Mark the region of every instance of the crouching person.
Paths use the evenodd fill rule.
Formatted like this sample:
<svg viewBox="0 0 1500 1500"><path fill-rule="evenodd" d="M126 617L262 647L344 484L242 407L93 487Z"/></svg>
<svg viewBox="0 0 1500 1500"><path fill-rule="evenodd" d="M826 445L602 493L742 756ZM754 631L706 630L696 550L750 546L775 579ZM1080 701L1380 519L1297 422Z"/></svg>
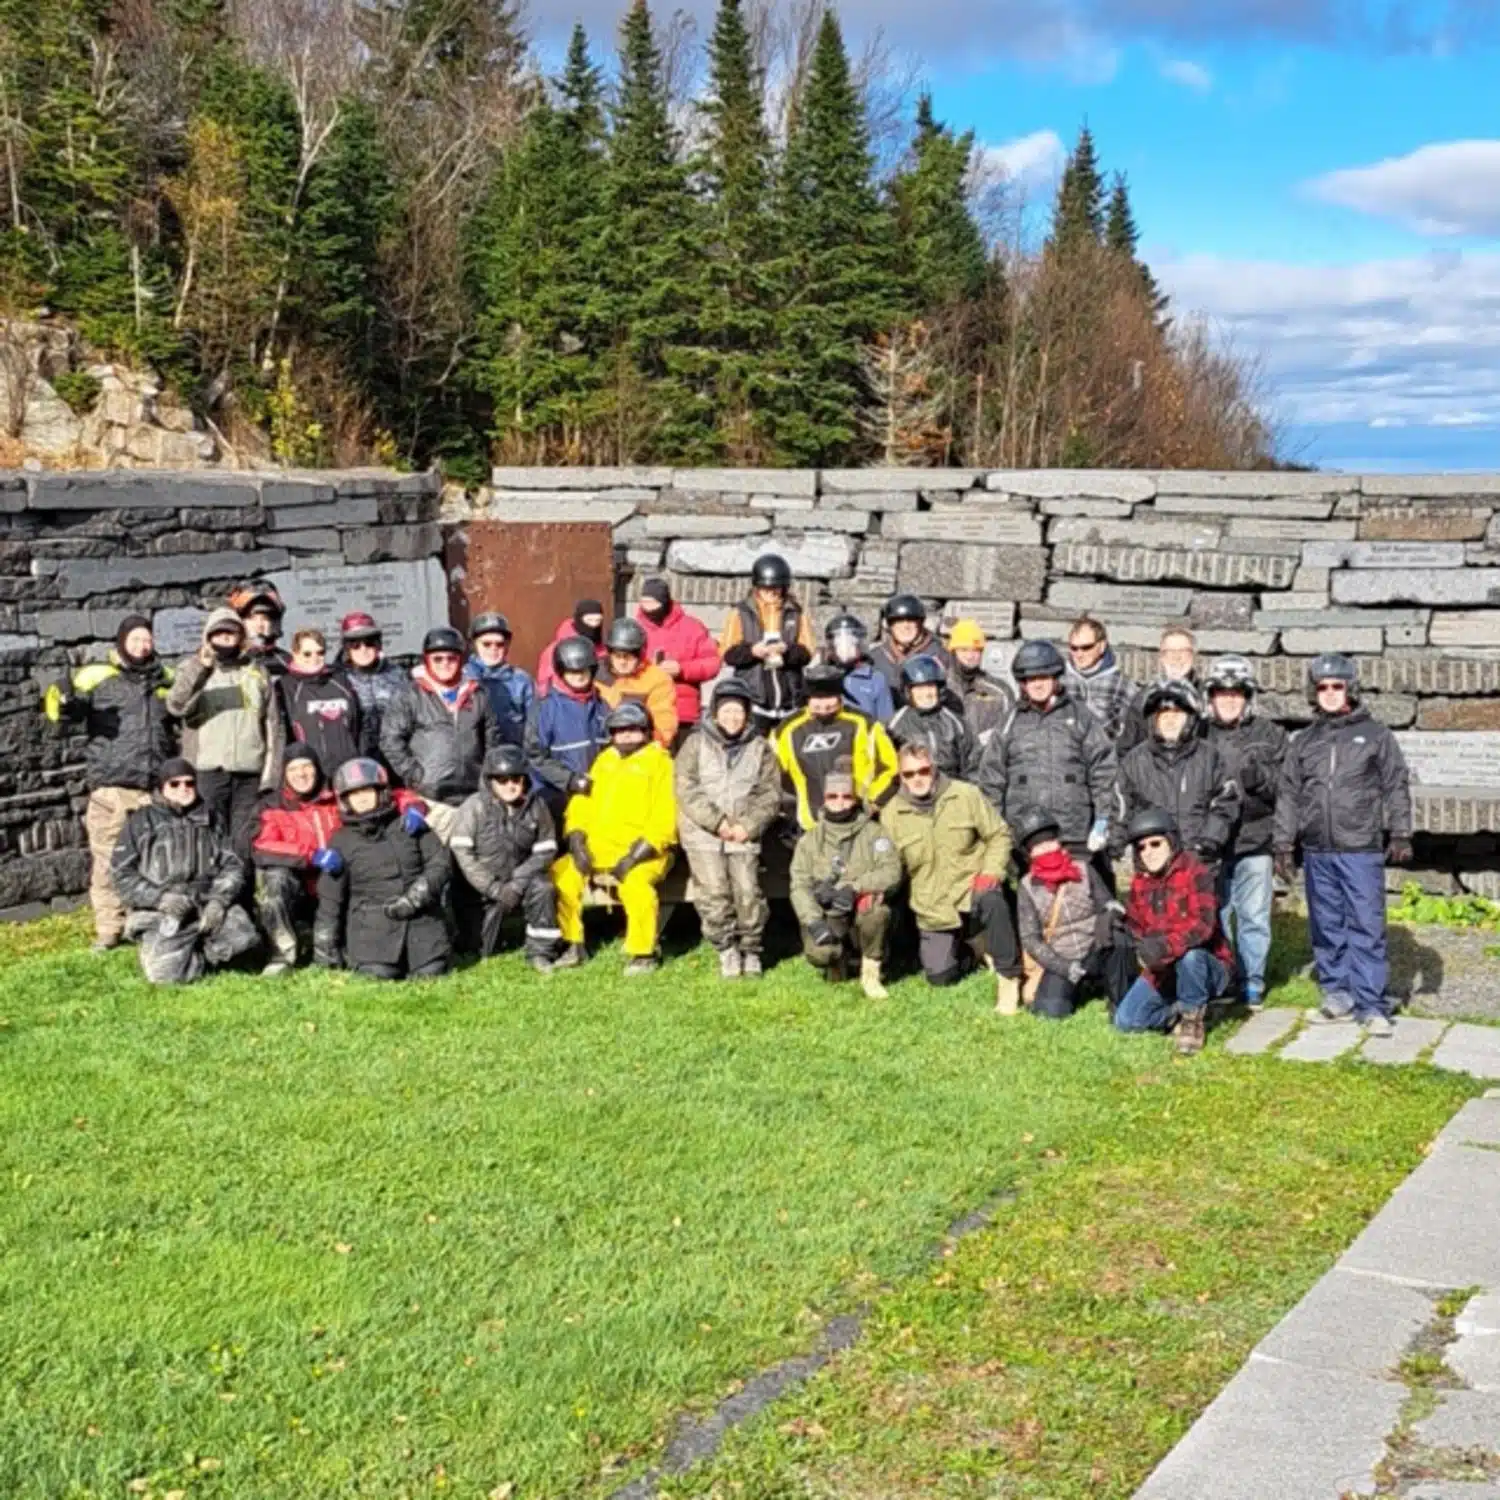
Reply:
<svg viewBox="0 0 1500 1500"><path fill-rule="evenodd" d="M627 700L613 710L605 723L611 744L594 760L588 790L572 797L566 813L567 853L554 868L558 899L558 924L566 947L557 967L575 967L586 958L582 913L587 886L596 874L611 879L626 918L624 946L627 978L649 974L659 966L657 954L660 916L659 885L669 870L677 820L672 760L662 745L651 740L652 720L643 704Z"/></svg>
<svg viewBox="0 0 1500 1500"><path fill-rule="evenodd" d="M1007 827L978 788L937 774L928 746L915 741L904 746L899 755L899 791L881 813L881 824L896 846L910 884L910 904L918 925L920 962L929 984L944 986L958 982L968 970L970 957L981 956L997 978L997 1012L1008 1016L1019 1011L1021 961L1015 931L1003 884L1010 861L1011 837Z"/></svg>
<svg viewBox="0 0 1500 1500"><path fill-rule="evenodd" d="M340 767L333 780L343 825L329 847L341 857L341 867L322 871L318 888L318 908L314 931L314 963L330 967L344 966L367 977L386 979L439 977L447 972L452 951L441 905L450 870L449 856L434 832L399 813L392 798L387 771L379 762L361 757Z"/></svg>
<svg viewBox="0 0 1500 1500"><path fill-rule="evenodd" d="M545 801L532 789L527 758L521 747L506 743L490 749L484 764L482 787L459 808L449 846L461 874L482 904L478 914L477 949L483 958L499 953L506 919L519 910L525 922L524 950L530 967L538 973L549 973L560 941L551 868L559 853L554 821Z"/></svg>
<svg viewBox="0 0 1500 1500"><path fill-rule="evenodd" d="M1024 977L1023 999L1036 1015L1057 1021L1072 1016L1089 988L1102 987L1113 1012L1137 976L1135 956L1119 925L1124 911L1093 865L1079 862L1063 847L1059 819L1046 809L1028 808L1019 814L1012 834L1026 857L1027 869L1018 886L1018 920Z"/></svg>
<svg viewBox="0 0 1500 1500"><path fill-rule="evenodd" d="M801 925L805 957L829 981L842 982L851 957L858 956L862 991L870 999L886 999L882 972L891 921L890 901L902 882L902 862L891 838L859 801L852 768L846 761L824 778L822 811L816 824L799 839L791 864L790 899Z"/></svg>
<svg viewBox="0 0 1500 1500"><path fill-rule="evenodd" d="M753 696L746 682L733 677L720 682L713 692L709 718L686 740L674 766L679 839L691 869L703 935L718 953L721 978L758 977L762 971L763 934L771 911L760 881L761 838L779 813L781 794L780 770L773 745L756 731L751 720Z"/></svg>
<svg viewBox="0 0 1500 1500"><path fill-rule="evenodd" d="M1154 807L1137 814L1127 831L1136 869L1126 909L1126 925L1134 944L1141 973L1120 1002L1113 1022L1125 1032L1176 1030L1176 1050L1184 1056L1200 1052L1205 1044L1207 1005L1227 990L1233 962L1220 926L1216 874L1192 851L1182 846L1172 815Z"/></svg>
<svg viewBox="0 0 1500 1500"><path fill-rule="evenodd" d="M196 774L190 762L176 757L163 763L151 803L130 815L111 861L111 877L127 912L126 935L138 940L141 969L152 984L187 983L200 977L205 969L223 966L256 949L260 941L248 914L236 904L246 873L226 831L199 796Z"/></svg>

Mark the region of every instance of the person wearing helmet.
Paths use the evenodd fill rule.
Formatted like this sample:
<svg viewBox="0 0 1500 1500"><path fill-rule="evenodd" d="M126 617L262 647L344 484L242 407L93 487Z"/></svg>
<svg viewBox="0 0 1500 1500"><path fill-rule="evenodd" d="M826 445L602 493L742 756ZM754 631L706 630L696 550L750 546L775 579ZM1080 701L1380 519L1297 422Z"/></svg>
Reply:
<svg viewBox="0 0 1500 1500"><path fill-rule="evenodd" d="M1273 842L1276 864L1284 880L1293 880L1297 846L1302 850L1310 933L1322 1004L1309 1018L1316 1023L1359 1022L1381 1037L1391 1033L1385 922L1384 864L1407 865L1412 859L1413 814L1408 767L1394 734L1362 704L1357 668L1349 657L1335 653L1316 657L1308 667L1307 693L1315 711L1312 724L1292 740L1283 763L1275 810Z"/></svg>
<svg viewBox="0 0 1500 1500"><path fill-rule="evenodd" d="M1124 912L1109 885L1087 861L1076 861L1062 845L1058 820L1048 809L1033 807L1021 810L1012 831L1018 848L1025 854L1026 869L1017 886L1017 914L1023 966L1023 1001L1035 1015L1052 1020L1066 1019L1076 1011L1087 989L1103 986L1112 1012L1138 975L1134 955L1120 924Z"/></svg>
<svg viewBox="0 0 1500 1500"><path fill-rule="evenodd" d="M499 742L522 746L526 719L537 691L527 671L508 660L512 636L510 624L505 616L497 612L488 612L475 617L470 626L471 655L465 667L465 675L481 684L488 696Z"/></svg>
<svg viewBox="0 0 1500 1500"><path fill-rule="evenodd" d="M1071 696L1089 708L1101 722L1111 740L1119 741L1131 707L1139 691L1135 683L1123 673L1111 647L1105 625L1091 616L1082 615L1070 625L1067 643L1068 657L1065 680Z"/></svg>
<svg viewBox="0 0 1500 1500"><path fill-rule="evenodd" d="M874 721L888 725L894 715L896 706L890 687L883 675L876 670L868 655L868 632L862 621L852 614L844 613L832 617L825 629L825 645L822 658L824 662L840 667L843 671L843 697L849 706Z"/></svg>
<svg viewBox="0 0 1500 1500"><path fill-rule="evenodd" d="M179 664L165 701L167 713L181 724L182 753L196 768L198 793L229 835L242 864L247 864L258 815L261 792L277 785L285 739L285 726L273 682L264 660L255 660L247 653L245 624L233 608L211 610L203 627L202 644L197 654Z"/></svg>
<svg viewBox="0 0 1500 1500"><path fill-rule="evenodd" d="M650 716L640 703L627 700L611 711L606 726L611 744L598 756L590 772L588 790L575 795L568 804L565 826L567 851L554 867L558 898L558 923L566 948L557 966L574 967L585 959L582 908L589 882L597 875L611 879L626 920L624 944L626 977L639 977L657 970L660 913L659 886L670 868L677 824L672 761L664 747L652 738Z"/></svg>
<svg viewBox="0 0 1500 1500"><path fill-rule="evenodd" d="M723 664L713 639L699 618L687 613L671 594L669 579L654 576L644 582L634 618L646 634L645 658L673 680L678 724L676 743L680 745L687 730L697 725L702 715L701 690L704 684L715 681Z"/></svg>
<svg viewBox="0 0 1500 1500"><path fill-rule="evenodd" d="M774 748L753 726L751 692L744 682L731 676L715 686L709 715L686 740L675 762L675 783L679 840L689 862L703 935L718 953L721 978L759 977L764 931L771 912L760 879L761 840L780 812L781 778Z"/></svg>
<svg viewBox="0 0 1500 1500"><path fill-rule="evenodd" d="M951 665L949 653L926 625L927 609L922 599L910 594L898 594L888 599L882 610L883 638L872 651L872 664L886 680L894 699L900 701L902 694L901 669L908 660L921 655L931 656L940 663L946 675Z"/></svg>
<svg viewBox="0 0 1500 1500"><path fill-rule="evenodd" d="M291 658L276 645L281 635L285 606L278 590L266 580L255 580L242 585L231 593L229 602L244 622L247 634L246 653L250 659L262 665L273 681L288 670Z"/></svg>
<svg viewBox="0 0 1500 1500"><path fill-rule="evenodd" d="M907 743L919 742L927 745L938 773L954 779L969 780L974 769L975 743L967 722L947 690L947 675L942 664L933 656L910 657L903 665L901 675L904 702L892 719L889 732L892 741L898 750Z"/></svg>
<svg viewBox="0 0 1500 1500"><path fill-rule="evenodd" d="M427 802L430 827L446 845L457 807L478 789L482 764L490 748L500 741L488 695L479 681L464 674L465 644L462 634L450 627L435 627L424 637L422 661L413 671L408 689L392 702L382 721L381 756L398 779Z"/></svg>
<svg viewBox="0 0 1500 1500"><path fill-rule="evenodd" d="M903 867L893 841L859 797L851 763L842 760L823 779L823 805L817 823L798 840L790 866L790 899L801 928L805 959L830 982L842 982L853 959L858 958L861 989L869 1000L886 1000L883 972L895 896L903 881Z"/></svg>
<svg viewBox="0 0 1500 1500"><path fill-rule="evenodd" d="M209 968L219 968L253 952L261 942L247 913L238 903L244 888L245 868L220 821L199 794L196 774L189 760L173 756L158 767L152 800L129 815L111 860L112 884L126 910L125 935L139 944L138 955L143 976L153 985L193 982Z"/></svg>
<svg viewBox="0 0 1500 1500"><path fill-rule="evenodd" d="M1124 1032L1176 1031L1176 1052L1188 1056L1200 1052L1205 1043L1207 1006L1227 990L1233 959L1219 923L1216 875L1180 840L1173 816L1162 808L1147 808L1135 814L1126 832L1136 871L1126 905L1125 926L1134 944L1140 974L1117 1005L1113 1024Z"/></svg>
<svg viewBox="0 0 1500 1500"><path fill-rule="evenodd" d="M320 872L313 942L313 963L325 967L346 967L357 974L384 980L439 977L447 972L452 954L442 905L451 870L450 857L433 830L400 814L391 794L388 771L374 758L358 758L339 768L332 781L343 823L327 847L340 858Z"/></svg>
<svg viewBox="0 0 1500 1500"><path fill-rule="evenodd" d="M536 687L539 695L548 691L555 679L555 648L566 640L580 638L589 641L594 650L597 664L602 665L607 655L603 642L605 615L603 603L595 599L581 599L576 602L572 613L560 622L551 640L539 657L536 678Z"/></svg>
<svg viewBox="0 0 1500 1500"><path fill-rule="evenodd" d="M1120 762L1119 780L1122 828L1147 807L1164 809L1172 815L1180 844L1194 852L1214 873L1230 847L1241 806L1241 793L1214 744L1199 732L1205 708L1197 691L1186 679L1161 681L1150 688L1143 705L1149 732L1147 740L1129 751Z"/></svg>
<svg viewBox="0 0 1500 1500"><path fill-rule="evenodd" d="M1157 683L1171 681L1184 681L1201 694L1203 685L1197 666L1196 638L1192 630L1184 626L1172 625L1161 632L1158 651L1158 675L1155 681L1138 689L1125 714L1117 744L1118 755L1122 759L1128 751L1150 738L1150 728L1145 707L1146 697ZM1200 722L1197 732L1206 733L1206 725Z"/></svg>
<svg viewBox="0 0 1500 1500"><path fill-rule="evenodd" d="M328 664L326 640L321 631L302 627L293 633L289 669L276 680L276 691L292 741L312 746L321 765L335 767L370 750L369 730L364 722L360 698L341 670Z"/></svg>
<svg viewBox="0 0 1500 1500"><path fill-rule="evenodd" d="M367 754L378 755L384 714L393 699L406 689L410 676L384 655L382 632L374 617L364 610L345 614L340 623L340 650L334 662L359 699L362 730Z"/></svg>
<svg viewBox="0 0 1500 1500"><path fill-rule="evenodd" d="M1007 1016L1019 1011L1021 960L1004 883L1011 858L1010 830L975 786L940 775L925 744L913 741L900 750L900 788L879 814L882 828L895 845L909 882L909 902L919 930L919 959L930 985L949 986L962 979L975 952L982 951L986 965L996 976L996 1012Z"/></svg>
<svg viewBox="0 0 1500 1500"><path fill-rule="evenodd" d="M270 942L271 958L263 972L270 977L291 972L298 960L297 923L314 910L317 878L326 869L337 869L342 858L328 846L342 823L338 804L315 749L304 743L287 748L279 787L263 796L252 852L257 917Z"/></svg>
<svg viewBox="0 0 1500 1500"><path fill-rule="evenodd" d="M627 701L641 704L647 710L655 740L669 752L674 746L678 728L677 693L672 679L662 668L646 661L647 635L643 626L635 620L621 618L611 623L606 638L607 658L598 675L599 691L606 704L612 709Z"/></svg>
<svg viewBox="0 0 1500 1500"><path fill-rule="evenodd" d="M528 717L524 748L534 777L558 824L562 822L569 797L589 790L589 775L595 759L610 741L605 726L610 710L601 696L596 681L598 661L592 642L583 637L568 637L552 648L553 675L550 686L537 698Z"/></svg>
<svg viewBox="0 0 1500 1500"><path fill-rule="evenodd" d="M1016 698L1010 688L985 670L983 661L988 639L981 627L974 620L962 619L952 624L947 643L951 664L947 678L947 686L963 715L975 743L975 755L981 754L996 730L1015 708Z"/></svg>
<svg viewBox="0 0 1500 1500"><path fill-rule="evenodd" d="M812 659L816 644L807 614L792 593L792 572L786 560L777 554L763 554L752 567L750 595L728 613L718 644L722 659L751 689L756 720L767 733L797 713L803 697L802 674Z"/></svg>
<svg viewBox="0 0 1500 1500"><path fill-rule="evenodd" d="M561 939L556 916L556 892L551 873L559 848L554 820L544 800L533 790L529 764L523 748L503 742L491 748L484 763L482 787L462 804L454 821L450 847L457 869L480 905L455 900L461 928L469 927L470 946L486 959L500 952L506 919L519 911L524 921L524 951L530 967L538 973L549 973Z"/></svg>
<svg viewBox="0 0 1500 1500"><path fill-rule="evenodd" d="M803 675L807 705L777 728L773 741L783 776L785 816L803 831L813 828L823 803L823 781L837 762L850 763L861 799L876 808L889 796L896 776L896 752L885 727L846 705L843 694L843 671L837 666L821 663L810 666Z"/></svg>
<svg viewBox="0 0 1500 1500"><path fill-rule="evenodd" d="M1221 922L1235 945L1242 998L1252 1010L1264 1004L1266 967L1270 949L1273 894L1273 838L1276 797L1288 741L1285 731L1272 719L1255 712L1258 686L1252 665L1244 656L1220 656L1205 678L1209 710L1208 737L1241 794L1241 812L1221 869Z"/></svg>
<svg viewBox="0 0 1500 1500"><path fill-rule="evenodd" d="M1016 707L996 729L979 759L976 782L995 807L1009 820L1028 807L1043 806L1057 814L1064 844L1075 857L1087 854L1104 861L1117 794L1117 763L1113 746L1099 721L1069 694L1064 679L1065 667L1060 653L1049 640L1024 641L1013 660L1012 671L1021 690Z"/></svg>

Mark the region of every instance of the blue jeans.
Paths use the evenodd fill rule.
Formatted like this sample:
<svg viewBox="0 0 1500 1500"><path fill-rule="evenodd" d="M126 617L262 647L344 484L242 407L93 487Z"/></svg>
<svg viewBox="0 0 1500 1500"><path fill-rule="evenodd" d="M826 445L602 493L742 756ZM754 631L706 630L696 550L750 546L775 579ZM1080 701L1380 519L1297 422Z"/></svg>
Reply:
<svg viewBox="0 0 1500 1500"><path fill-rule="evenodd" d="M1211 1000L1223 994L1228 985L1229 974L1224 964L1204 947L1188 951L1174 966L1175 1002L1166 998L1145 975L1137 979L1120 1002L1114 1017L1115 1028L1125 1032L1167 1031L1182 1012L1204 1009Z"/></svg>
<svg viewBox="0 0 1500 1500"><path fill-rule="evenodd" d="M1333 853L1309 851L1303 855L1310 937L1324 1009L1333 1014L1353 1013L1358 1019L1391 1014L1386 995L1388 975L1385 921L1384 855L1377 853Z"/></svg>
<svg viewBox="0 0 1500 1500"><path fill-rule="evenodd" d="M1264 996L1266 968L1271 944L1271 916L1273 900L1273 859L1269 853L1225 859L1220 875L1221 925L1234 944L1246 1000L1259 1000Z"/></svg>

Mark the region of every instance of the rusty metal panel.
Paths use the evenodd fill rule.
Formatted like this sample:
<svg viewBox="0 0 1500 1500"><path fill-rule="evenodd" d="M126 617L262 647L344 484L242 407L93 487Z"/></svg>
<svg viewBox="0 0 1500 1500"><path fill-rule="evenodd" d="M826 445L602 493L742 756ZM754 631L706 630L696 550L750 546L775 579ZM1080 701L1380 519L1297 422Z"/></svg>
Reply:
<svg viewBox="0 0 1500 1500"><path fill-rule="evenodd" d="M445 559L450 581L450 622L466 631L471 619L493 609L505 613L515 631L511 659L531 671L562 618L571 613L577 598L600 598L608 618L615 593L614 558L611 527L606 523L537 523L473 520L448 532Z"/></svg>

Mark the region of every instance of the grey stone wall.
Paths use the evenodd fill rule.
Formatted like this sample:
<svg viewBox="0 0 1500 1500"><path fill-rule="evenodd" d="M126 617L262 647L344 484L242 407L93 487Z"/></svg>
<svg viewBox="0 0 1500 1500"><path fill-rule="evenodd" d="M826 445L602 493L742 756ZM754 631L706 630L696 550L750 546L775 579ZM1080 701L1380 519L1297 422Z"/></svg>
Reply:
<svg viewBox="0 0 1500 1500"><path fill-rule="evenodd" d="M87 859L80 817L84 799L80 736L51 733L40 714L39 684L61 669L104 657L123 614L139 612L152 617L162 654L170 658L196 650L203 613L245 577L270 577L288 600L288 625L332 626L346 609L372 602L389 620L388 640L396 650L415 650L422 629L448 616L436 476L365 471L300 475L130 472L0 474L0 916L28 916L87 887Z"/></svg>

